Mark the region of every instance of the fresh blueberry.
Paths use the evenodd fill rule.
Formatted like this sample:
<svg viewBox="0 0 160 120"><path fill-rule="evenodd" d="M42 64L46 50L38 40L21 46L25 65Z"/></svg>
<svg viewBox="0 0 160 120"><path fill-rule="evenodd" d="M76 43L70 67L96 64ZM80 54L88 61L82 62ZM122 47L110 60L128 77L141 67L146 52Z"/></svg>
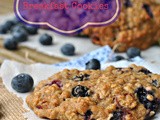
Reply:
<svg viewBox="0 0 160 120"><path fill-rule="evenodd" d="M158 101L157 100L154 96L153 92L152 91L148 91L142 87L138 88L135 92L137 93L137 97L140 103L142 103L146 109L148 109L152 111L156 111L159 105ZM147 95L151 95L155 98L154 99L153 101L150 101L147 99Z"/></svg>
<svg viewBox="0 0 160 120"><path fill-rule="evenodd" d="M75 53L75 49L74 45L73 45L69 43L66 44L61 47L61 52L65 55L69 56L73 56Z"/></svg>
<svg viewBox="0 0 160 120"><path fill-rule="evenodd" d="M20 24L20 20L19 19L15 17L15 18L12 19L13 24L15 25Z"/></svg>
<svg viewBox="0 0 160 120"><path fill-rule="evenodd" d="M152 19L154 16L150 7L148 4L144 4L143 7L147 13Z"/></svg>
<svg viewBox="0 0 160 120"><path fill-rule="evenodd" d="M6 34L8 30L7 29L5 25L1 25L0 28L0 34Z"/></svg>
<svg viewBox="0 0 160 120"><path fill-rule="evenodd" d="M13 32L13 34L12 34L16 41L18 42L22 42L27 41L28 37L28 36L27 32L20 30L22 31L17 32Z"/></svg>
<svg viewBox="0 0 160 120"><path fill-rule="evenodd" d="M90 120L90 116L93 114L91 110L87 110L85 114L85 116L84 120Z"/></svg>
<svg viewBox="0 0 160 120"><path fill-rule="evenodd" d="M126 59L122 56L118 55L112 58L113 63L114 62Z"/></svg>
<svg viewBox="0 0 160 120"><path fill-rule="evenodd" d="M34 82L32 77L30 75L23 73L20 74L16 76L12 79L11 84L12 88L18 92L23 93L25 93L31 91L33 87Z"/></svg>
<svg viewBox="0 0 160 120"><path fill-rule="evenodd" d="M90 90L88 88L84 86L79 85L75 87L72 89L72 95L75 97L85 97L90 95L88 91Z"/></svg>
<svg viewBox="0 0 160 120"><path fill-rule="evenodd" d="M115 112L114 110L113 115L110 120L123 120L123 113L124 115L123 111L119 110L116 111Z"/></svg>
<svg viewBox="0 0 160 120"><path fill-rule="evenodd" d="M14 23L11 21L7 21L2 25L0 27L0 34L5 34L13 27Z"/></svg>
<svg viewBox="0 0 160 120"><path fill-rule="evenodd" d="M42 45L52 45L52 41L53 39L51 38L53 37L47 34L44 34L40 36L39 41Z"/></svg>
<svg viewBox="0 0 160 120"><path fill-rule="evenodd" d="M3 44L4 48L8 49L9 50L16 50L18 47L17 41L12 37L8 38L5 39Z"/></svg>
<svg viewBox="0 0 160 120"><path fill-rule="evenodd" d="M12 33L17 32L27 32L26 28L23 24L19 24L15 26L14 26L11 31Z"/></svg>
<svg viewBox="0 0 160 120"><path fill-rule="evenodd" d="M140 49L133 47L129 48L127 51L127 55L129 58L133 58L137 56L141 56L141 53Z"/></svg>
<svg viewBox="0 0 160 120"><path fill-rule="evenodd" d="M91 75L86 74L82 75L82 74L78 75L77 75L73 77L73 80L76 81L81 81L88 80L90 76Z"/></svg>
<svg viewBox="0 0 160 120"><path fill-rule="evenodd" d="M26 26L26 28L27 32L31 35L33 35L37 34L38 28L31 26Z"/></svg>
<svg viewBox="0 0 160 120"><path fill-rule="evenodd" d="M86 63L86 69L88 69L97 70L101 68L101 65L99 60L95 59L92 59Z"/></svg>

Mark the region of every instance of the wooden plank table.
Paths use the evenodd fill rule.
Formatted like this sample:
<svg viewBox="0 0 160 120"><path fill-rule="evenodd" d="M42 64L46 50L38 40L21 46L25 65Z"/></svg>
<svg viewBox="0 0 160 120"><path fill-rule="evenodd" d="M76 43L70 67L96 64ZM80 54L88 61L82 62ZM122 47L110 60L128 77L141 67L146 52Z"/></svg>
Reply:
<svg viewBox="0 0 160 120"><path fill-rule="evenodd" d="M0 35L0 64L6 59L14 60L22 63L29 64L37 63L37 62L50 64L66 61L66 59L59 58L46 55L38 52L32 49L31 49L24 47L19 47L19 49L15 51L10 51L3 48L3 39ZM1 79L0 80L0 120L25 120L22 114L22 113L26 111L24 109L22 106L22 100L11 93L9 92L8 91L4 86ZM0 0L0 15L4 15L9 13L13 13L13 0Z"/></svg>

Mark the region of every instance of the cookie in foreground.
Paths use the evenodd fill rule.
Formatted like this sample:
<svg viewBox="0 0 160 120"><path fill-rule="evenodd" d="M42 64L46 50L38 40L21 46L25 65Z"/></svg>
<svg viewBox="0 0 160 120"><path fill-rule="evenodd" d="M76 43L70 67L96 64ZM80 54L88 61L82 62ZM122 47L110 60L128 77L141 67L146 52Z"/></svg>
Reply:
<svg viewBox="0 0 160 120"><path fill-rule="evenodd" d="M41 81L35 89L33 93L26 97L26 101L28 105L34 112L38 117L59 120L142 120L153 117L156 113L159 106L160 100L160 75L151 73L150 71L143 67L134 65L132 65L127 68L116 68L112 66L108 67L104 70L88 70L80 71L75 69L71 70L66 69L61 72L57 73L50 77L46 80Z"/></svg>

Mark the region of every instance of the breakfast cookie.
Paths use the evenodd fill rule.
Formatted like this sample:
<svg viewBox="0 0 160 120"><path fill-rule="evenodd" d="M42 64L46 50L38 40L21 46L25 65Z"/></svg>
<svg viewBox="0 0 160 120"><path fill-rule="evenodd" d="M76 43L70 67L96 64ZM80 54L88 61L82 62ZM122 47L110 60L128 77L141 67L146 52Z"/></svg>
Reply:
<svg viewBox="0 0 160 120"><path fill-rule="evenodd" d="M159 106L160 100L160 75L154 74L145 68L140 66L132 65L127 68L116 68L112 66L109 67L104 70L88 70L80 71L75 69L71 70L66 69L61 72L57 73L46 80L41 81L35 89L34 92L27 97L26 101L28 105L39 117L57 120L143 120L147 118L150 118L155 115Z"/></svg>
<svg viewBox="0 0 160 120"><path fill-rule="evenodd" d="M122 7L120 15L117 21L114 23L108 26L104 27L93 27L85 29L82 34L89 35L92 39L93 43L101 45L108 45L113 48L114 47L115 47L117 51L122 52L126 51L129 47L135 47L139 48L143 50L148 48L153 45L158 43L159 40L160 42L160 3L159 3L155 0L121 0Z"/></svg>

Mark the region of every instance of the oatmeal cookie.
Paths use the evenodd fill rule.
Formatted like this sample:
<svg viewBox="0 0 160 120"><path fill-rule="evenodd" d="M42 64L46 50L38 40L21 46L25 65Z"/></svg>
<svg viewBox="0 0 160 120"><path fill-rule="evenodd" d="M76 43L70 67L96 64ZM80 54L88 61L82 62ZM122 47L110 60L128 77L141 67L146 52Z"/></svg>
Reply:
<svg viewBox="0 0 160 120"><path fill-rule="evenodd" d="M146 49L155 44L157 44L160 39L160 3L159 3L155 0L121 0L122 8L120 15L117 21L114 23L108 26L104 27L96 27L88 28L83 31L83 34L88 35L92 38L93 43L101 45L108 45L113 48L113 47L117 47L117 51L122 52L126 51L129 47L135 47L139 48L143 50Z"/></svg>
<svg viewBox="0 0 160 120"><path fill-rule="evenodd" d="M88 70L80 71L75 69L71 70L66 69L61 72L57 73L46 80L41 81L35 89L33 93L29 95L26 99L28 105L39 117L57 120L143 120L151 117L155 115L159 106L160 100L160 75L151 73L150 71L140 66L132 65L127 68L116 68L112 66L109 67L104 70Z"/></svg>

